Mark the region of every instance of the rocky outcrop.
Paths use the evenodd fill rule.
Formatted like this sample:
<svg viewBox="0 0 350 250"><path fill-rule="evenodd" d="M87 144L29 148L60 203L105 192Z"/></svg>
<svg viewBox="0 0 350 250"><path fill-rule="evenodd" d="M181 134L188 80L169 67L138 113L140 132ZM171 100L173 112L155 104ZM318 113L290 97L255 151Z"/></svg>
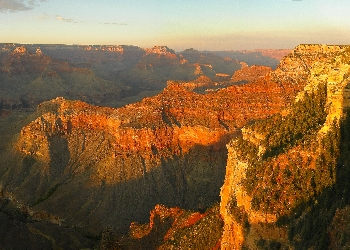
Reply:
<svg viewBox="0 0 350 250"><path fill-rule="evenodd" d="M231 81L235 82L244 83L245 83L265 77L266 75L272 71L273 70L269 67L263 66L256 66L254 65L250 67L244 65L243 64L241 69L236 71L231 78Z"/></svg>
<svg viewBox="0 0 350 250"><path fill-rule="evenodd" d="M219 212L218 203L203 213L187 211L178 207L170 208L160 205L156 205L154 209L150 212L150 219L148 224L144 224L132 223L130 227L130 231L128 235L123 237L118 236L111 228L103 231L100 249L112 249L118 247L122 249L219 249L222 230L222 221Z"/></svg>
<svg viewBox="0 0 350 250"><path fill-rule="evenodd" d="M165 87L168 80L194 80L200 76L206 76L214 80L223 80L215 74L227 74L232 75L235 70L239 69L239 64L234 60L228 60L210 53L199 53L195 60L187 60L185 55L179 54L166 46L158 46L148 49L143 49L136 46L116 45L50 45L38 44L34 45L6 44L0 44L0 73L1 85L0 100L3 104L1 108L8 111L23 108L34 107L44 101L60 96L70 99L78 99L92 104L119 107L131 103L140 101L143 97L157 94Z"/></svg>
<svg viewBox="0 0 350 250"><path fill-rule="evenodd" d="M221 249L257 249L262 246L269 247L276 246L289 248L296 246L323 248L326 231L327 227L313 228L319 232L318 240L313 235L310 228L306 229L299 225L308 225L311 220L316 221L322 219L315 214L323 214L327 211L335 211L335 208L324 203L330 188L333 192L346 193L343 188L344 184L338 175L345 171L344 163L342 170L338 169L345 146L343 144L345 134L340 132L340 128L347 117L346 113L350 106L349 100L350 94L348 90L349 80L349 46L300 45L294 49L293 53L284 58L277 70L271 73L271 78L278 82L289 81L295 85L304 85L303 90L296 97L294 103L280 114L272 117L263 122L259 122L242 130L243 138L235 139L228 144L228 159L224 184L221 190L221 212L225 226L221 245ZM334 200L334 204L338 204L338 200ZM305 238L305 232L310 233ZM309 215L307 211L313 211Z"/></svg>
<svg viewBox="0 0 350 250"><path fill-rule="evenodd" d="M3 169L1 180L3 187L25 204L31 205L36 211L45 211L61 219L63 223L89 229L98 234L105 226L112 226L124 231L132 221L146 222L150 210L157 204L163 204L167 206L178 206L189 209L203 210L219 199L218 192L224 178L227 151L225 145L233 137L240 133L240 128L249 122L263 118L279 111L288 103L298 90L298 86L278 84L270 81L269 76L249 84L229 87L204 95L189 91L189 83L170 82L167 88L158 95L118 109L98 107L79 101L70 101L59 98L38 105L37 118L22 129L16 144L16 149L7 158L3 158L1 162L11 162L12 167ZM204 78L199 78L197 84L208 81Z"/></svg>

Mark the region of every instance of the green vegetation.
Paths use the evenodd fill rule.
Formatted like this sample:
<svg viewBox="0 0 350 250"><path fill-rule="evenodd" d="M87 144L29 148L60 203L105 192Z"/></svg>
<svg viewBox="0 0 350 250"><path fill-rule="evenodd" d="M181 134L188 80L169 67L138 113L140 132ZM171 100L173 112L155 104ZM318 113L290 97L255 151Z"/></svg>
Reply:
<svg viewBox="0 0 350 250"><path fill-rule="evenodd" d="M247 232L248 230L249 232L250 226L248 219L248 215L245 210L243 206L238 207L236 197L231 197L231 199L228 204L230 213L232 215L236 222L240 223L244 228Z"/></svg>
<svg viewBox="0 0 350 250"><path fill-rule="evenodd" d="M314 92L309 93L305 92L303 99L294 103L291 107L291 112L283 118L279 113L267 119L251 125L253 130L263 134L266 131L272 131L267 134L265 139L262 144L267 150L264 155L264 159L278 155L299 142L299 140L308 135L312 134L320 128L324 124L327 114L326 106L327 92L327 88L326 84L319 84L317 90Z"/></svg>
<svg viewBox="0 0 350 250"><path fill-rule="evenodd" d="M289 239L293 244L296 249L327 249L330 243L329 234L330 226L337 210L349 205L350 203L350 183L348 179L350 175L350 118L349 120L350 111L347 111L347 116L346 120L342 122L339 136L339 129L333 129L323 140L324 149L319 158L317 164L317 169L323 166L324 170L318 170L319 174L314 178L318 181L328 183L330 178L335 178L335 183L319 191L315 196L308 200L303 202L292 210L289 215L283 216L278 220L277 225L289 225ZM342 239L341 245L347 245L347 240ZM338 149L333 146L339 145ZM321 160L325 160L324 164Z"/></svg>
<svg viewBox="0 0 350 250"><path fill-rule="evenodd" d="M303 99L293 104L289 113L285 116L278 114L273 116L266 120L255 123L250 127L254 132L265 135L265 139L259 143L267 149L262 156L257 155L257 146L242 139L236 140L237 156L248 162L247 176L243 183L244 187L252 197L252 208L263 212L276 213L279 217L276 226L289 226L289 240L296 249L327 249L330 243L329 234L330 226L337 210L350 205L350 183L347 178L350 174L350 110L347 111L346 120L342 121L340 127L335 121L330 127L322 139L318 141L318 132L324 123L327 115L326 98L326 85L320 84L317 91L305 95ZM258 249L280 249L281 245L277 242L271 242L263 239L257 242ZM239 221L242 214L237 206L230 205L232 212ZM342 238L339 244L346 245L348 240Z"/></svg>
<svg viewBox="0 0 350 250"><path fill-rule="evenodd" d="M350 161L349 157L350 153L350 120L349 118L350 112L347 110L347 119L342 124L340 132L340 155L336 162L336 181L334 185L324 190L313 200L302 205L308 209L303 214L299 213L288 219L291 223L291 231L289 235L291 241L293 241L297 249L305 249L305 246L314 246L318 249L324 249L329 246L328 228L335 214L336 210L344 207L350 204L350 183L348 179L350 175Z"/></svg>
<svg viewBox="0 0 350 250"><path fill-rule="evenodd" d="M317 194L321 193L325 187L329 187L334 184L336 176L336 160L339 155L339 135L337 125L334 124L322 141L320 151L316 159L311 156L303 158L302 152L295 150L291 150L285 153L281 157L262 162L259 166L264 170L261 174L255 169L258 175L253 177L249 172L249 179L257 180L264 180L261 182L256 181L252 203L253 209L266 211L271 213L278 211L286 212L290 207L307 200ZM297 148L302 151L314 145L309 141ZM313 163L315 167L310 167Z"/></svg>
<svg viewBox="0 0 350 250"><path fill-rule="evenodd" d="M248 194L252 196L252 209L282 215L290 212L290 208L309 200L323 191L325 187L330 187L335 183L336 175L336 165L339 154L339 127L335 122L320 142L317 141L317 133L326 120L327 112L326 102L327 92L325 84L319 84L318 89L310 93L305 93L303 98L291 106L289 114L285 116L277 114L265 120L257 122L250 127L254 132L266 136L259 144L267 150L259 157L257 146L250 142L242 139L236 141L237 155L248 163L247 174L243 184Z"/></svg>

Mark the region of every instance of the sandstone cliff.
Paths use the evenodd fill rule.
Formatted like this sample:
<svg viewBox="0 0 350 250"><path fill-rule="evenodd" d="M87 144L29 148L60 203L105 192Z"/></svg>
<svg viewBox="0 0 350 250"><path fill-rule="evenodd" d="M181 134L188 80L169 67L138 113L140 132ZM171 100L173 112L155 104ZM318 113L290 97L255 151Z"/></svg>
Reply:
<svg viewBox="0 0 350 250"><path fill-rule="evenodd" d="M109 98L116 98L120 97L122 89L127 89L119 80L113 79L104 79L98 76L91 68L88 63L74 63L67 59L60 59L54 58L41 51L40 47L32 47L25 45L0 51L0 83L1 87L0 96L0 110L12 110L24 108L33 108L41 102L60 96L77 99L97 104L105 101Z"/></svg>
<svg viewBox="0 0 350 250"><path fill-rule="evenodd" d="M194 80L200 76L206 76L214 80L223 80L217 74L227 74L232 75L235 70L239 69L239 64L236 60L226 59L208 52L198 52L195 60L189 60L186 53L182 55L165 46L156 46L150 49L143 49L136 46L58 45L48 45L38 44L34 45L6 44L0 44L0 112L24 108L33 108L41 102L60 96L70 99L81 100L92 104L119 107L142 100L144 97L157 94L165 87L168 80Z"/></svg>
<svg viewBox="0 0 350 250"><path fill-rule="evenodd" d="M223 223L219 211L219 206L217 204L208 209L204 213L187 211L177 207L173 208L169 208L162 205L157 205L150 213L150 219L149 224L144 224L132 223L130 227L130 231L127 236L119 237L116 232L109 228L102 233L101 245L101 249L111 249L115 248L135 250L138 249L201 249L219 249Z"/></svg>
<svg viewBox="0 0 350 250"><path fill-rule="evenodd" d="M97 233L108 225L125 230L132 221L145 222L151 209L157 204L203 210L219 199L218 192L224 178L227 151L225 144L237 134L243 125L278 112L291 101L302 85L294 85L272 82L269 76L247 85L229 87L205 95L197 94L186 89L192 84L171 82L163 92L156 96L118 109L98 107L79 101L70 101L60 98L45 102L38 106L36 119L22 129L14 147L7 146L6 157L2 157L1 180L2 187L15 195L18 200L38 211L45 211L58 217L63 223L89 229ZM200 78L196 84L205 83L208 79Z"/></svg>
<svg viewBox="0 0 350 250"><path fill-rule="evenodd" d="M306 45L300 45L280 63L279 67L271 74L271 78L276 81L289 82L293 85L304 85L303 91L299 93L290 107L264 121L258 122L242 129L242 138L232 140L228 145L228 159L224 184L221 190L221 214L224 220L224 231L221 245L221 249L242 249L281 248L285 249L296 248L310 248L323 249L328 245L327 227L334 215L336 208L344 205L344 197L348 196L347 185L343 175L348 173L348 152L347 119L347 113L350 107L349 76L350 63L349 46ZM333 203L329 203L334 195Z"/></svg>
<svg viewBox="0 0 350 250"><path fill-rule="evenodd" d="M241 69L236 71L232 76L230 81L242 83L246 83L257 79L262 78L266 76L266 74L270 73L273 70L269 67L263 66L256 66L254 65L250 67L246 66L248 65L243 64Z"/></svg>

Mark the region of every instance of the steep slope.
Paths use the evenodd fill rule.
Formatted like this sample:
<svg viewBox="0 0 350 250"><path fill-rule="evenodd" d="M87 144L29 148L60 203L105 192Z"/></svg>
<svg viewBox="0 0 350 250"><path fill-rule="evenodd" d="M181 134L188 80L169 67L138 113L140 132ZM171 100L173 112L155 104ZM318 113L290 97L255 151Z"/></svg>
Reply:
<svg viewBox="0 0 350 250"><path fill-rule="evenodd" d="M167 206L178 206L189 209L203 210L219 199L218 192L224 178L227 151L225 144L239 132L239 128L251 121L263 118L279 111L292 100L303 84L274 83L269 75L264 78L250 84L229 87L203 96L187 90L191 83L170 82L167 88L159 95L119 109L96 107L80 101L70 101L60 98L40 104L35 115L37 118L22 129L11 143L5 144L1 159L1 185L20 201L38 211L43 210L60 218L61 222L90 230L97 234L106 226L113 226L121 230L126 230L131 221L145 222L151 209L157 204L163 204ZM197 82L192 85L201 84Z"/></svg>
<svg viewBox="0 0 350 250"><path fill-rule="evenodd" d="M93 104L118 107L141 100L145 97L157 94L166 86L167 80L194 80L201 76L206 76L214 80L223 80L215 76L223 73L231 75L241 66L236 60L226 59L210 53L198 53L196 60L187 60L185 56L174 51L165 46L155 46L149 49L143 49L137 46L99 45L54 45L36 44L32 45L10 44L0 44L0 110L11 110L23 108L34 107L41 102L60 96L70 99L78 99Z"/></svg>
<svg viewBox="0 0 350 250"><path fill-rule="evenodd" d="M120 236L110 228L105 229L102 234L101 245L101 249L151 249L219 249L223 223L219 211L219 206L218 204L208 209L203 213L187 211L178 207L170 208L158 204L150 213L150 219L149 224L144 224L132 223L130 227L130 231L128 235Z"/></svg>
<svg viewBox="0 0 350 250"><path fill-rule="evenodd" d="M93 248L98 246L98 241L92 238L80 231L65 226L61 226L55 219L55 218L43 212L39 213L33 213L28 207L22 206L18 206L15 201L2 197L1 193L0 202L0 243L1 249L76 249Z"/></svg>
<svg viewBox="0 0 350 250"><path fill-rule="evenodd" d="M120 97L122 90L127 88L119 82L115 80L111 81L100 78L86 65L70 64L68 59L64 60L58 60L44 54L40 48L32 52L27 50L26 46L19 46L10 51L5 50L1 52L0 75L0 91L1 109L14 109L34 107L43 101L52 99L58 96L64 96L67 98L72 98L90 102L95 104L105 102L107 97L112 97L116 98Z"/></svg>
<svg viewBox="0 0 350 250"><path fill-rule="evenodd" d="M232 75L231 80L232 82L245 83L255 80L259 78L262 78L266 76L266 74L270 73L273 70L269 67L263 66L255 66L255 65L248 67L246 64L242 63L242 66L240 70L238 70Z"/></svg>
<svg viewBox="0 0 350 250"><path fill-rule="evenodd" d="M286 56L291 53L292 50L288 49L257 49L255 50L246 50L236 51L232 50L228 51L213 51L213 53L222 57L247 63L249 66L253 65L257 65L270 67L275 70L278 66L280 61Z"/></svg>
<svg viewBox="0 0 350 250"><path fill-rule="evenodd" d="M221 249L261 249L268 248L325 249L328 245L327 228L337 208L347 203L348 189L346 178L348 171L348 138L346 129L339 129L347 127L347 113L350 107L349 77L350 61L349 46L300 45L282 61L279 67L271 75L274 80L288 81L294 84L307 83L304 88L297 96L292 105L281 113L242 129L243 137L232 140L228 145L228 159L224 184L221 190L221 214L224 220L224 232L221 244Z"/></svg>
<svg viewBox="0 0 350 250"><path fill-rule="evenodd" d="M281 60L287 55L291 53L293 51L290 49L256 49L250 52L260 52L262 55L263 56L274 58L280 61Z"/></svg>

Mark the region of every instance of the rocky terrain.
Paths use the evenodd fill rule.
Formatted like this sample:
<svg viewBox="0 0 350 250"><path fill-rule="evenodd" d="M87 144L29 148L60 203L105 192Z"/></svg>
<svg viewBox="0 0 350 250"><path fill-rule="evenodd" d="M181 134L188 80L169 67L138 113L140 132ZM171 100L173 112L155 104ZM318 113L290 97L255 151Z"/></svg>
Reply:
<svg viewBox="0 0 350 250"><path fill-rule="evenodd" d="M79 247L92 247L98 245L102 249L338 249L348 249L350 194L348 176L350 172L349 118L350 98L349 86L350 46L300 45L284 58L275 70L245 64L231 77L244 84L228 86L201 73L193 81L168 81L165 89L157 95L120 108L101 107L60 97L41 103L33 114L22 111L2 118L0 154L0 190L4 201L0 211L1 219L14 229L18 222L23 233L31 236L26 240L44 247L52 242L47 240L52 234L43 234L43 221L58 228L63 236L67 233L63 228L74 231L72 238ZM148 55L175 57L172 51L164 46L147 50ZM186 61L206 60L192 49L181 55ZM13 214L19 207L21 212ZM198 73L205 67L199 66Z"/></svg>
<svg viewBox="0 0 350 250"><path fill-rule="evenodd" d="M274 58L278 60L279 61L283 59L284 57L292 52L292 49L256 49L252 51L243 51L246 53L260 52L262 56L264 56Z"/></svg>
<svg viewBox="0 0 350 250"><path fill-rule="evenodd" d="M190 63L179 54L166 47L155 47L151 49L144 49L134 46L90 46L46 45L30 45L0 44L0 110L13 110L13 109L34 107L41 102L60 96L67 98L85 101L91 104L101 104L109 106L119 106L142 99L146 95L153 95L164 89L167 80L192 80L204 74L214 77L219 68L215 66L216 61L225 61L218 56L214 61L207 60L205 63L209 64L214 63L215 70L209 70L204 73L200 69L203 63L195 62ZM231 60L226 64L231 65L231 74L240 67L236 61Z"/></svg>
<svg viewBox="0 0 350 250"><path fill-rule="evenodd" d="M273 70L269 67L263 66L258 66L254 65L250 67L244 63L242 63L242 67L241 69L236 71L231 78L231 81L241 83L245 83L250 82L257 79L265 77L266 75L272 71Z"/></svg>
<svg viewBox="0 0 350 250"><path fill-rule="evenodd" d="M220 213L224 224L222 238L215 234L221 231L222 222L213 220L205 213L191 215L211 222L208 228L199 221L195 225L201 229L199 236L212 239L220 246L207 242L203 245L193 245L185 243L189 236L198 233L197 228L175 229L177 237L167 238L169 231L173 233L179 218L169 211L181 211L156 207L151 213L150 223L145 225L132 225L128 239L115 237L122 248L134 244L137 237L144 243L151 239L157 227L162 233L152 245L154 249L323 249L347 249L349 245L348 234L350 198L348 177L350 173L349 150L349 122L348 115L350 102L348 73L349 73L350 50L349 46L300 45L282 61L277 70L268 74L276 82L288 81L293 85L303 86L290 106L275 115L246 126L242 129L242 137L237 136L228 145L228 157L225 180L221 193ZM135 232L143 232L136 237ZM154 218L159 218L156 224Z"/></svg>
<svg viewBox="0 0 350 250"><path fill-rule="evenodd" d="M116 232L125 232L133 220L142 223L148 222L149 212L158 204L204 212L214 203L219 201L219 191L224 179L227 154L226 144L232 138L240 134L240 128L246 124L278 112L294 99L295 94L303 87L302 83L275 82L269 74L248 84L224 88L204 94L194 92L199 88L216 85L208 77L201 77L192 82L183 82L169 81L167 87L158 95L118 109L94 106L81 101L74 101L58 98L40 104L35 113L28 116L19 111L17 116L10 115L3 118L1 160L1 189L19 203L35 212L44 211L55 219L60 225L72 228L77 228L86 235L93 235L97 237L108 227L113 227ZM283 75L291 74L285 65Z"/></svg>
<svg viewBox="0 0 350 250"><path fill-rule="evenodd" d="M336 249L345 249L348 243L345 239L347 230L340 221L347 218L346 207L349 203L348 181L349 165L348 113L350 102L349 88L350 46L300 45L282 61L278 69L271 74L273 79L288 79L296 84L306 80L305 87L296 97L292 105L280 113L242 129L242 137L232 140L228 145L228 160L226 170L225 182L221 190L221 212L224 222L224 231L221 243L221 249L325 249L329 247ZM285 74L285 66L294 68L293 74ZM341 239L337 236L340 229L333 225L340 225L343 229Z"/></svg>
<svg viewBox="0 0 350 250"><path fill-rule="evenodd" d="M74 98L84 100L93 103L102 103L108 101L108 98L120 98L122 90L126 88L119 80L108 80L97 76L92 69L84 65L77 63L71 63L69 59L57 59L49 56L45 53L39 47L27 49L28 46L11 47L2 48L0 55L0 110L12 110L24 108L33 108L41 102L47 100L60 96L64 96L68 98Z"/></svg>
<svg viewBox="0 0 350 250"><path fill-rule="evenodd" d="M215 54L224 58L229 58L235 60L239 62L244 62L250 66L257 65L270 67L275 70L279 65L279 62L293 50L287 49L257 49L255 50L244 50L236 51L232 50L228 51L218 51L212 52Z"/></svg>
<svg viewBox="0 0 350 250"><path fill-rule="evenodd" d="M177 207L173 208L169 208L158 204L150 213L150 220L149 224L144 224L132 223L130 227L130 233L121 237L116 234L111 228L106 228L102 234L100 249L189 249L220 249L220 240L222 232L223 224L219 211L219 206L217 204L202 213L198 212L193 212L184 210Z"/></svg>
<svg viewBox="0 0 350 250"><path fill-rule="evenodd" d="M191 49L178 53L165 46L156 46L147 50L136 46L116 45L54 45L46 44L0 44L0 112L6 112L17 109L26 108L34 108L40 103L60 96L70 99L85 101L91 104L115 107L119 107L142 100L144 97L156 95L165 87L168 80L182 80L189 81L205 75L214 81L229 81L230 76L242 66L238 63L248 57L239 57L247 53L239 52L230 57L223 57L210 52L201 52ZM247 64L266 65L266 60L277 60L267 56L262 60L254 56L247 60Z"/></svg>

